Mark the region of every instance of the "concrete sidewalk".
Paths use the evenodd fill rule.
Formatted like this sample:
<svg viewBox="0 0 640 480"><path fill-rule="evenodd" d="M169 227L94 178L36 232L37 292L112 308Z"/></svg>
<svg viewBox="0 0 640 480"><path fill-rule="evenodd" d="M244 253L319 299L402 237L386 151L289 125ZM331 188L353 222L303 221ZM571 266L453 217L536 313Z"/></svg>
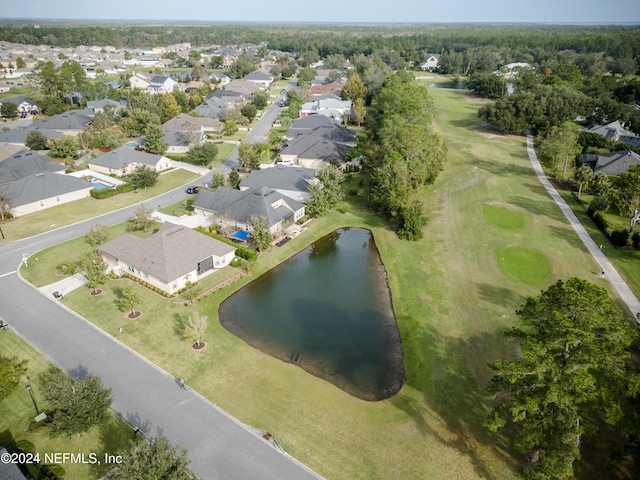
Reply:
<svg viewBox="0 0 640 480"><path fill-rule="evenodd" d="M527 149L530 160L537 177L561 210L579 237L590 253L604 272L606 277L614 287L625 304L631 313L635 316L640 312L640 302L613 265L599 247L588 234L586 230L565 201L556 190L547 177L542 168L535 152L533 137L529 134L527 137ZM640 318L636 318L640 324Z"/></svg>

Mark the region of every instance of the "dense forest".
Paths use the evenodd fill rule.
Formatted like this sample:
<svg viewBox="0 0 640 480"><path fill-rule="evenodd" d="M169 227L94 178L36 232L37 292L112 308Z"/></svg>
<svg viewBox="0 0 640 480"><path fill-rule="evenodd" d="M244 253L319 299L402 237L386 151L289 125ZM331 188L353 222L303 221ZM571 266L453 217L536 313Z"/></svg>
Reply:
<svg viewBox="0 0 640 480"><path fill-rule="evenodd" d="M543 52L559 52L570 50L580 54L604 52L607 56L636 58L640 53L640 26L571 26L466 24L454 25L358 25L336 24L331 25L313 24L312 28L308 25L229 24L211 25L137 25L115 24L106 26L102 23L94 25L31 24L5 21L0 27L0 40L26 44L71 47L81 45L106 45L135 48L190 42L193 46L257 44L266 41L272 49L288 52L314 51L321 57L338 53L348 58L359 53L367 55L386 49L396 52L406 61L420 61L425 53L464 52L473 47L493 46L514 58L521 54L528 54L534 59L541 56ZM512 61L529 61L504 58L506 64Z"/></svg>

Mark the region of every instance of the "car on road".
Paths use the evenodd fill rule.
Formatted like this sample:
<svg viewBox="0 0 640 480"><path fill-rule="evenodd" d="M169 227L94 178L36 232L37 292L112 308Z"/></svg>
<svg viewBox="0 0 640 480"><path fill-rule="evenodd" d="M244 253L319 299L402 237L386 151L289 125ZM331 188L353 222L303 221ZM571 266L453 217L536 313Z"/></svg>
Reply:
<svg viewBox="0 0 640 480"><path fill-rule="evenodd" d="M196 186L191 186L187 188L186 191L187 194L194 194L198 193L198 192L200 188Z"/></svg>
<svg viewBox="0 0 640 480"><path fill-rule="evenodd" d="M277 105L280 107L286 107L286 102L281 102Z"/></svg>
<svg viewBox="0 0 640 480"><path fill-rule="evenodd" d="M294 166L294 162L291 160L285 159L287 160L281 160L277 162L276 161L276 165L281 166Z"/></svg>
<svg viewBox="0 0 640 480"><path fill-rule="evenodd" d="M286 89L282 89L280 93L282 94L280 95L285 95L287 93Z"/></svg>

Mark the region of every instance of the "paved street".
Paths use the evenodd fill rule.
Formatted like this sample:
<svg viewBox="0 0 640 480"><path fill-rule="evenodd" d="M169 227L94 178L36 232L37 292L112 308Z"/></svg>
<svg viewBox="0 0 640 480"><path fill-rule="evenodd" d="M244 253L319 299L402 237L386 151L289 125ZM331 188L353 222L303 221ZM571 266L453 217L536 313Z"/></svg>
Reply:
<svg viewBox="0 0 640 480"><path fill-rule="evenodd" d="M171 376L68 309L53 298L48 291L42 292L23 281L16 271L24 254L31 255L45 248L85 234L94 223L115 225L135 216L136 205L23 240L0 244L0 317L33 346L74 378L80 378L89 374L99 375L105 385L112 388L114 396L113 410L150 437L166 436L171 444L180 445L187 449L191 462L190 469L199 477L205 479L243 480L252 479L304 480L321 478L297 460L275 448L252 429L246 427L189 388L182 390ZM154 210L182 200L188 196L181 187L143 203L149 208ZM210 170L199 182L210 181L212 174Z"/></svg>
<svg viewBox="0 0 640 480"><path fill-rule="evenodd" d="M538 160L534 148L533 136L527 135L527 148L529 157L534 170L542 184L550 195L555 201L583 243L601 268L605 272L605 276L614 287L629 310L634 315L640 313L640 303L619 273L600 248L591 238L571 209L549 181Z"/></svg>

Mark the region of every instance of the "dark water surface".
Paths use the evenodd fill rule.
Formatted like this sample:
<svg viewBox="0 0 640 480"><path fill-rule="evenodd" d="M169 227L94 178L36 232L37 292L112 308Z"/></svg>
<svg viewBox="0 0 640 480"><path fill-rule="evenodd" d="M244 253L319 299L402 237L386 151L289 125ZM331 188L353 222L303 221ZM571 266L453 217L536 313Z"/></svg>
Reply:
<svg viewBox="0 0 640 480"><path fill-rule="evenodd" d="M320 239L304 250L254 281L223 302L219 311L220 323L228 330L251 345L283 361L293 362L310 373L330 382L352 395L367 400L380 400L396 394L404 382L402 346L393 312L385 272L371 234L367 229L345 228L336 231Z"/></svg>

